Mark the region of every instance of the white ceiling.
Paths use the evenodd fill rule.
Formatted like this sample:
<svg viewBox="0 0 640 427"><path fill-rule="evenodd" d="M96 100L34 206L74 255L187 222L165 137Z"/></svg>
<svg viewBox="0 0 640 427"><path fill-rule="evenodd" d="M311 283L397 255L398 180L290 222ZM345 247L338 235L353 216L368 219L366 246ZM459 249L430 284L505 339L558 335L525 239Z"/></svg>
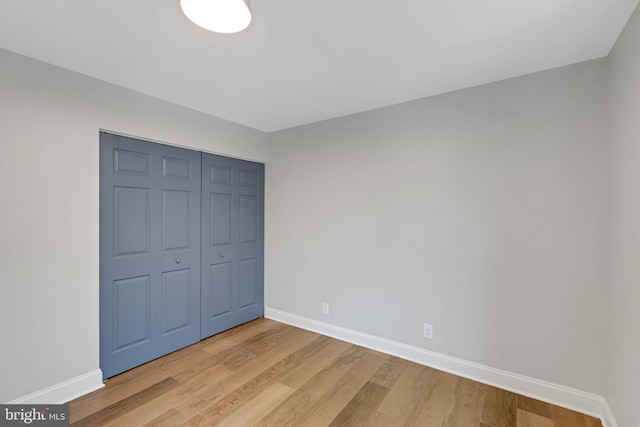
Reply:
<svg viewBox="0 0 640 427"><path fill-rule="evenodd" d="M253 22L245 32L229 35L212 33L195 26L183 16L178 0L0 0L0 47L241 124L268 132L393 104L587 60L607 55L639 0L251 0Z"/></svg>

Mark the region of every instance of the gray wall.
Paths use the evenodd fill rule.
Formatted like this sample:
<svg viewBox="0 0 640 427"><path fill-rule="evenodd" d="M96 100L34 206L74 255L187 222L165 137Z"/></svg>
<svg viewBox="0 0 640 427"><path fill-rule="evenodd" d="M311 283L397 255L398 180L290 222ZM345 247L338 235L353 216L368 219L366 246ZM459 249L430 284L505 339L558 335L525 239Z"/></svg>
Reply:
<svg viewBox="0 0 640 427"><path fill-rule="evenodd" d="M261 162L266 160L266 135L244 127L0 50L0 224L0 334L2 341L0 353L0 402L6 402L99 368L98 344L98 132L101 128Z"/></svg>
<svg viewBox="0 0 640 427"><path fill-rule="evenodd" d="M611 124L611 222L612 226L611 255L611 278L609 286L607 360L608 381L606 395L621 427L637 427L640 423L640 9L637 9L612 51L609 61Z"/></svg>
<svg viewBox="0 0 640 427"><path fill-rule="evenodd" d="M517 373L600 394L604 393L604 309L607 247L606 166L607 113L606 100L606 61L599 60L270 134L266 198L266 306ZM429 342L422 337L422 323L434 324L435 339ZM330 302L331 316L321 315L321 302Z"/></svg>

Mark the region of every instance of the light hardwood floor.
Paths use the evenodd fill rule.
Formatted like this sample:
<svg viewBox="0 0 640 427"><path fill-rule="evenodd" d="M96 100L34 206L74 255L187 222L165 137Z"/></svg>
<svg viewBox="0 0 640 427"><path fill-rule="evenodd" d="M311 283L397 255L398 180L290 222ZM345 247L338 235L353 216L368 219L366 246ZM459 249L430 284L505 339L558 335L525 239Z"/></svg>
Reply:
<svg viewBox="0 0 640 427"><path fill-rule="evenodd" d="M277 426L362 426L553 427L601 427L600 421L594 418L397 358L266 319L258 319L109 379L105 388L70 402L70 419L73 426Z"/></svg>

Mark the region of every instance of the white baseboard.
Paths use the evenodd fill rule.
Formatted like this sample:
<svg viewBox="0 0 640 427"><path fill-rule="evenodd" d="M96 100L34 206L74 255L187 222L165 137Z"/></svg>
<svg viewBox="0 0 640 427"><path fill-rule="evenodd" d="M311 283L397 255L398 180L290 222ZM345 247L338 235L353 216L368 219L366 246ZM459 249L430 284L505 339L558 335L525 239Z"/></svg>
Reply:
<svg viewBox="0 0 640 427"><path fill-rule="evenodd" d="M395 356L443 371L553 404L590 415L602 419L605 427L618 427L604 397L568 387L490 367L409 345L311 319L272 308L266 307L265 314L267 318L371 349Z"/></svg>
<svg viewBox="0 0 640 427"><path fill-rule="evenodd" d="M61 404L66 403L74 399L104 387L102 380L102 371L98 369L46 388L8 402L10 404Z"/></svg>
<svg viewBox="0 0 640 427"><path fill-rule="evenodd" d="M611 409L606 400L603 404L603 409L602 422L604 427L618 427L618 425Z"/></svg>

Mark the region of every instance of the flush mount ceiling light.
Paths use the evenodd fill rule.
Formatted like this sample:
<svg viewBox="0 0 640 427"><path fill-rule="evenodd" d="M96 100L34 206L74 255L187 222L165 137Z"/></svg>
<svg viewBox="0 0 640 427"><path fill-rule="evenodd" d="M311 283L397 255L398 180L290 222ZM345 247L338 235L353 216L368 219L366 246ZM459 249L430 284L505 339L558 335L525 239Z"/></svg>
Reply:
<svg viewBox="0 0 640 427"><path fill-rule="evenodd" d="M180 3L184 14L193 22L197 25L208 30L220 33L235 33L243 30L248 26L251 21L251 13L248 6L247 1L243 0L181 0Z"/></svg>

